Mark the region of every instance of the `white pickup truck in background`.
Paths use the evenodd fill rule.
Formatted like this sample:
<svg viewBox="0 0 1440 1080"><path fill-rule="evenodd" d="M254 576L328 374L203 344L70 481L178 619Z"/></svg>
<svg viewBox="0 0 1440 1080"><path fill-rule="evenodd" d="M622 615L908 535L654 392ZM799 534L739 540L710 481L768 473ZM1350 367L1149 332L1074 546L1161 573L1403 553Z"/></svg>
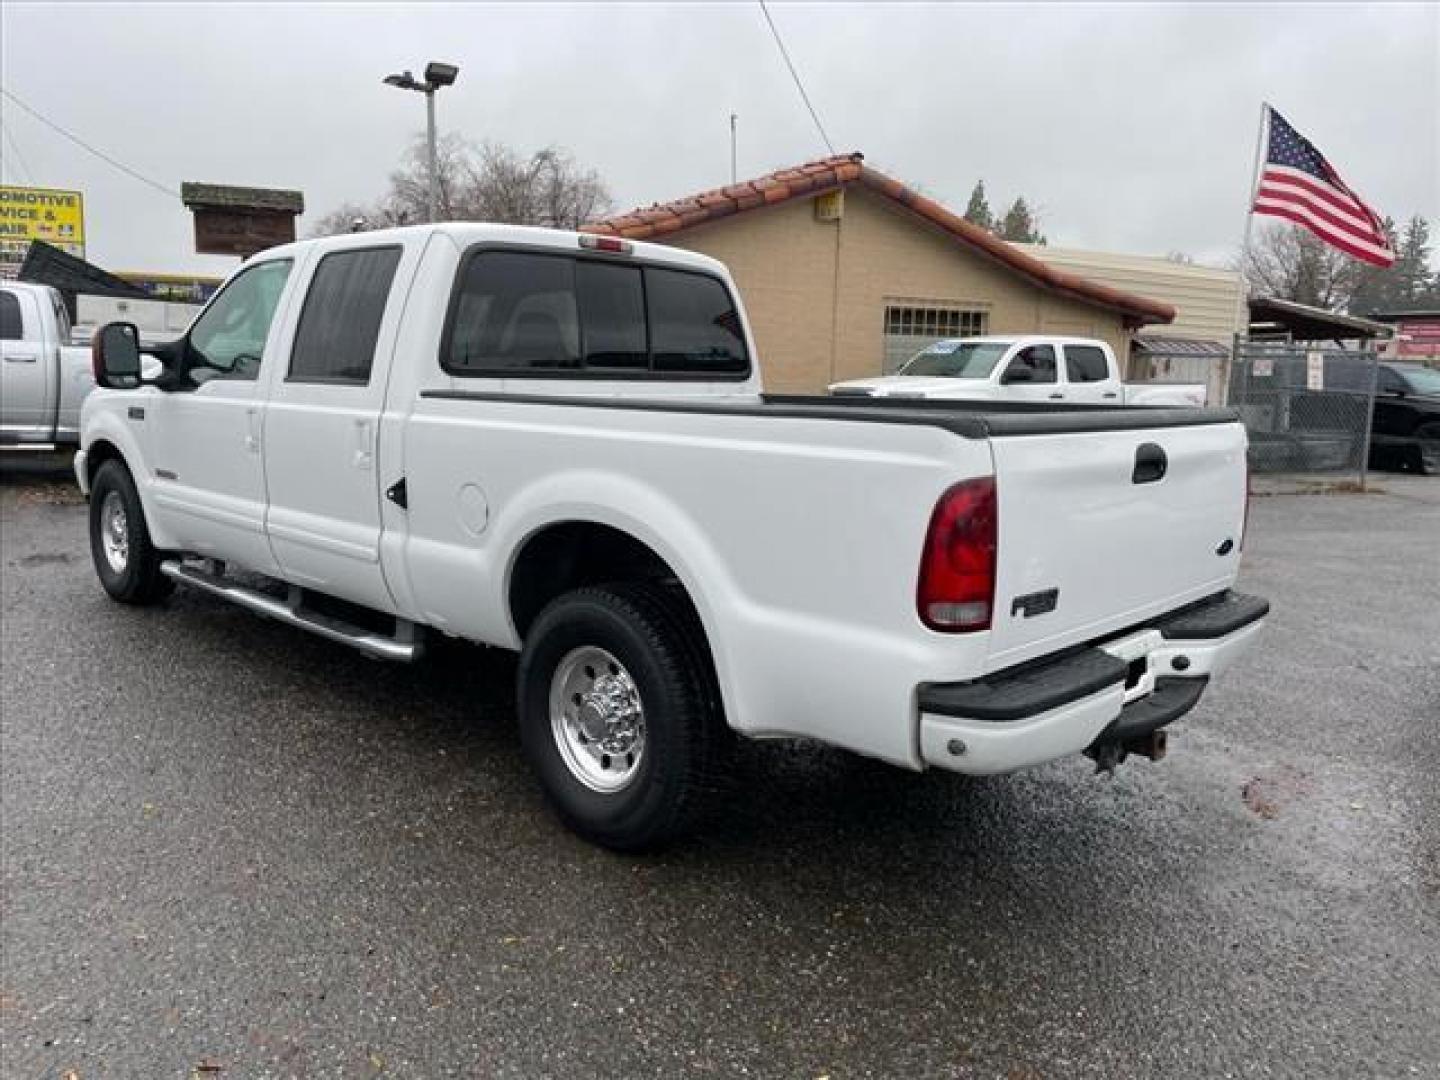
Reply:
<svg viewBox="0 0 1440 1080"><path fill-rule="evenodd" d="M60 295L53 287L19 282L0 283L0 444L41 444L76 443L79 438L81 404L94 386L91 348L72 346L70 320Z"/></svg>
<svg viewBox="0 0 1440 1080"><path fill-rule="evenodd" d="M333 237L277 247L248 260L180 339L153 351L161 373L145 375L135 326L112 322L96 335L102 386L86 403L76 473L90 500L90 545L101 585L119 602L156 603L177 581L387 660L414 660L432 633L520 651L517 700L522 745L553 807L579 833L617 849L647 848L685 829L725 787L730 736L812 738L909 768L995 774L1083 752L1110 769L1130 754L1162 757L1166 729L1255 638L1268 605L1234 592L1246 511L1245 431L1230 411L1075 407L1066 402L962 404L764 395L753 341L726 268L698 253L617 239L508 226L447 224Z"/></svg>
<svg viewBox="0 0 1440 1080"><path fill-rule="evenodd" d="M1159 407L1200 407L1206 405L1207 391L1205 384L1156 383L1124 384L1113 351L1107 343L1092 339L1028 335L975 337L939 340L916 354L893 375L836 383L829 388L832 394L919 399L988 401L1043 401Z"/></svg>

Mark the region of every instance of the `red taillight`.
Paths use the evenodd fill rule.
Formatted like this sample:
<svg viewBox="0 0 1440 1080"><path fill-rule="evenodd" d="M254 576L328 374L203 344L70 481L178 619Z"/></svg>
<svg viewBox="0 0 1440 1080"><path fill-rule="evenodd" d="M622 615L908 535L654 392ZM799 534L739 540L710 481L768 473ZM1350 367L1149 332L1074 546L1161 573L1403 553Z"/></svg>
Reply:
<svg viewBox="0 0 1440 1080"><path fill-rule="evenodd" d="M968 632L990 628L995 584L998 519L995 483L991 476L957 483L943 494L932 513L922 555L917 596L917 613L929 629L945 632Z"/></svg>
<svg viewBox="0 0 1440 1080"><path fill-rule="evenodd" d="M630 254L633 250L633 244L618 237L600 236L589 234L582 234L579 238L579 243L581 247L586 249L613 253Z"/></svg>

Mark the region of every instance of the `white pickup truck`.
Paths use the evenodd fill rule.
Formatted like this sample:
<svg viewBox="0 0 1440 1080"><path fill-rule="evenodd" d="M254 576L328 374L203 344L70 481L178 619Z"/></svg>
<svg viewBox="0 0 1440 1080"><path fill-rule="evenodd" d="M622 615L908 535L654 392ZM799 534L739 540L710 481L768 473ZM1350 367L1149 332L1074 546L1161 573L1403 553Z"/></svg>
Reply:
<svg viewBox="0 0 1440 1080"><path fill-rule="evenodd" d="M70 345L70 318L58 291L48 286L17 282L0 283L0 444L45 444L78 442L81 404L94 386L91 348Z"/></svg>
<svg viewBox="0 0 1440 1080"><path fill-rule="evenodd" d="M829 388L832 394L919 399L987 401L1063 401L1081 404L1116 404L1153 407L1200 407L1206 405L1207 387L1203 384L1161 383L1129 384L1122 382L1114 353L1106 342L1092 339L1029 335L976 337L938 340L916 354L893 375L836 383Z"/></svg>
<svg viewBox="0 0 1440 1080"><path fill-rule="evenodd" d="M117 601L150 604L179 581L388 660L412 660L434 632L517 651L520 740L550 800L570 827L612 848L646 848L682 831L724 784L730 735L812 738L913 769L995 774L1086 751L1107 769L1131 753L1161 756L1165 729L1256 636L1267 604L1234 592L1246 511L1245 431L1230 411L899 402L763 395L752 337L724 266L680 249L572 233L479 224L444 224L299 242L258 254L228 281L182 339L155 351L163 373L145 377L134 326L109 323L95 339L102 388L86 402L77 476L90 497L90 540L99 581Z"/></svg>

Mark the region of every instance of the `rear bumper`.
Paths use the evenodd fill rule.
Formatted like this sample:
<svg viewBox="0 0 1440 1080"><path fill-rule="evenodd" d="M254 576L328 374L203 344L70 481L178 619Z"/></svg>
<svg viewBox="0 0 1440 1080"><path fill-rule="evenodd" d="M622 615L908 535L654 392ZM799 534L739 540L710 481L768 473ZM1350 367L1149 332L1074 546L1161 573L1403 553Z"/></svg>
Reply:
<svg viewBox="0 0 1440 1080"><path fill-rule="evenodd" d="M927 765L974 775L1002 773L1084 751L1101 738L1125 740L1144 736L1174 721L1195 706L1209 680L1228 668L1259 632L1270 606L1262 599L1227 591L1095 645L976 681L922 686L919 691L921 757Z"/></svg>

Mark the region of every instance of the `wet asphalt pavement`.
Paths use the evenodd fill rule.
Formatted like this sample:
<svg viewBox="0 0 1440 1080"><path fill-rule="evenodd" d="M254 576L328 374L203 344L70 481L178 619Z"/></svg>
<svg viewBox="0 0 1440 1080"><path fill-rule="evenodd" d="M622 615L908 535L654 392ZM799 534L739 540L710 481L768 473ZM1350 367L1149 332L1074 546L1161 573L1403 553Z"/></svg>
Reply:
<svg viewBox="0 0 1440 1080"><path fill-rule="evenodd" d="M414 669L384 665L189 592L149 611L109 603L92 575L79 496L45 459L25 458L0 473L1 707L0 1073L6 1078L705 1076L816 1077L1440 1077L1440 479L1382 478L1389 493L1257 499L1242 585L1275 605L1263 642L1172 731L1170 759L1097 779L1083 758L989 781L907 774L807 744L747 745L737 765L741 795L701 837L660 857L618 858L573 839L547 813L521 759L511 716L512 665L503 655L449 645Z"/></svg>

